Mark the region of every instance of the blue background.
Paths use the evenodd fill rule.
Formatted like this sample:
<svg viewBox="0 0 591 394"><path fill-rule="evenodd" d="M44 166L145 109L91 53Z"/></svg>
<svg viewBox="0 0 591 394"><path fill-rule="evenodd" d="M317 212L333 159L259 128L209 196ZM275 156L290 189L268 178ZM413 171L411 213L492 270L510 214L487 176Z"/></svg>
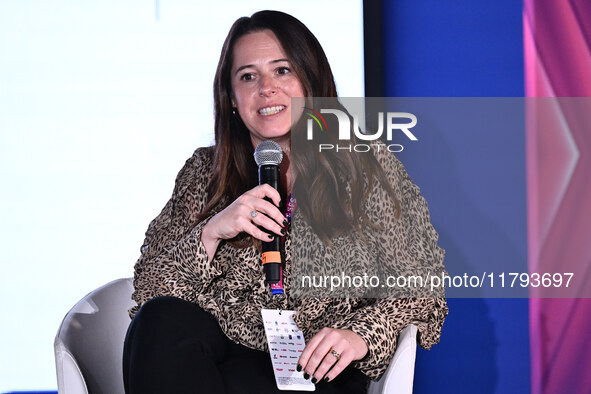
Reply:
<svg viewBox="0 0 591 394"><path fill-rule="evenodd" d="M524 76L522 26L522 1L508 0L480 2L471 0L425 0L385 1L383 5L384 96L415 97L519 97L524 96ZM450 133L420 137L420 144L399 154L413 180L419 185L429 204L433 223L440 235L440 244L446 251L446 261L467 265L474 259L487 259L521 267L527 262L525 156L525 135L500 127L495 135L477 133L471 138ZM450 312L444 326L441 342L430 351L418 350L415 377L415 393L530 393L528 299L448 299Z"/></svg>

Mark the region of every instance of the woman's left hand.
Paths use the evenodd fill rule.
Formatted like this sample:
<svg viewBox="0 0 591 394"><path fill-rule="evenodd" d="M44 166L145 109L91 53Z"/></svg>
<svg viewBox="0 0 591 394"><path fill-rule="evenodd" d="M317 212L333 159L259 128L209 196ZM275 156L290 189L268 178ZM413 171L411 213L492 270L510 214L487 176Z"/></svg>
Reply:
<svg viewBox="0 0 591 394"><path fill-rule="evenodd" d="M353 361L362 359L368 353L368 347L362 337L350 330L330 328L323 328L309 341L301 355L299 361L298 370L302 369L305 372L304 377L311 377L313 383L320 382L323 378L327 381L331 381L338 375Z"/></svg>

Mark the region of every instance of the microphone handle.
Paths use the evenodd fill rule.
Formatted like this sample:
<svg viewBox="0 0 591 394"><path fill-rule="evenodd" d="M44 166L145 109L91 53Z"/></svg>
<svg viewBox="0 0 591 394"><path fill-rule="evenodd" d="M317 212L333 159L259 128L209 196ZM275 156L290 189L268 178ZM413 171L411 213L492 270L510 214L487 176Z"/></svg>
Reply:
<svg viewBox="0 0 591 394"><path fill-rule="evenodd" d="M279 282L281 278L280 275L281 257L280 252L280 237L269 231L263 230L274 236L272 240L267 242L263 241L262 244L262 252L263 266L267 283L273 284ZM276 165L261 165L259 168L259 184L268 184L277 190L279 190L279 167ZM265 200L273 203L272 200L266 197Z"/></svg>

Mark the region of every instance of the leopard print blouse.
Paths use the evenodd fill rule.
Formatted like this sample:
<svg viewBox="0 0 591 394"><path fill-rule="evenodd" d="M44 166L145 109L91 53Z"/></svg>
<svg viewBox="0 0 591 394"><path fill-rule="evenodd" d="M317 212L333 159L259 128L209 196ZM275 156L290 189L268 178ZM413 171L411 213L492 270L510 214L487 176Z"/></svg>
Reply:
<svg viewBox="0 0 591 394"><path fill-rule="evenodd" d="M240 248L222 242L210 263L201 239L201 232L207 220L196 225L197 215L205 206L205 190L211 175L212 161L210 149L200 148L188 159L178 175L172 197L161 212L149 225L140 258L135 265L133 299L138 304L129 311L132 318L140 306L153 297L164 295L175 296L197 304L215 317L228 337L236 342L252 348L268 351L260 312L261 308L280 308L296 310L295 321L308 340L323 327L349 329L360 335L368 345L368 355L352 364L370 378L377 379L384 373L396 349L398 333L410 323L418 326L418 342L426 350L439 341L441 329L448 310L444 297L411 298L407 297L373 298L349 297L322 297L298 295L291 271L291 259L294 252L293 229L288 233L284 247L285 264L284 277L285 296L271 296L261 268L261 255L255 246ZM401 216L396 220L393 207L385 203L392 200L380 195L384 189L375 190L369 195L368 218L383 230L372 236L368 236L360 248L358 242L337 242L339 253L348 260L396 262L400 269L419 266L434 271L443 269L444 251L436 245L438 237L430 222L427 206L417 187L410 179L401 163L391 154L383 150L375 154L401 204ZM304 224L299 227L298 243L317 256L328 256L325 246L307 227L296 209L293 221Z"/></svg>

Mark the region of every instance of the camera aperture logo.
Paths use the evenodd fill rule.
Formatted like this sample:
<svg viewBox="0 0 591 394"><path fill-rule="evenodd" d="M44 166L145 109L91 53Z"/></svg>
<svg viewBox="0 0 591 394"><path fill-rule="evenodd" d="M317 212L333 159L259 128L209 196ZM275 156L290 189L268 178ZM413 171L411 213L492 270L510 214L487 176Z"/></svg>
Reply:
<svg viewBox="0 0 591 394"><path fill-rule="evenodd" d="M308 119L309 123L310 123L313 118L318 125L320 127L321 131L327 130L328 132L328 127L326 121L322 115L318 112L311 108L305 107L303 108L308 111L304 113L312 118ZM308 137L310 134L310 125L308 125Z"/></svg>
<svg viewBox="0 0 591 394"><path fill-rule="evenodd" d="M367 152L371 150L371 145L384 146L379 140L386 129L386 139L391 142L395 131L401 131L410 141L418 141L418 138L409 130L417 125L417 118L414 114L405 112L387 112L384 121L384 112L378 112L378 128L376 132L372 133L362 133L359 124L359 118L357 114L350 115L353 119L353 127L351 127L350 117L346 112L336 109L320 109L320 112L304 106L306 116L307 115L311 118L307 120L307 140L312 141L315 127L320 129L320 132L329 132L327 123L322 114L330 114L335 115L338 123L338 140L344 143L332 144L322 143L318 145L319 152L331 150L337 151L362 152ZM393 143L386 146L389 152L400 152L404 149L403 145ZM367 143L351 144L351 131L353 131L358 139L362 141L368 141ZM372 145L369 141L378 141Z"/></svg>

